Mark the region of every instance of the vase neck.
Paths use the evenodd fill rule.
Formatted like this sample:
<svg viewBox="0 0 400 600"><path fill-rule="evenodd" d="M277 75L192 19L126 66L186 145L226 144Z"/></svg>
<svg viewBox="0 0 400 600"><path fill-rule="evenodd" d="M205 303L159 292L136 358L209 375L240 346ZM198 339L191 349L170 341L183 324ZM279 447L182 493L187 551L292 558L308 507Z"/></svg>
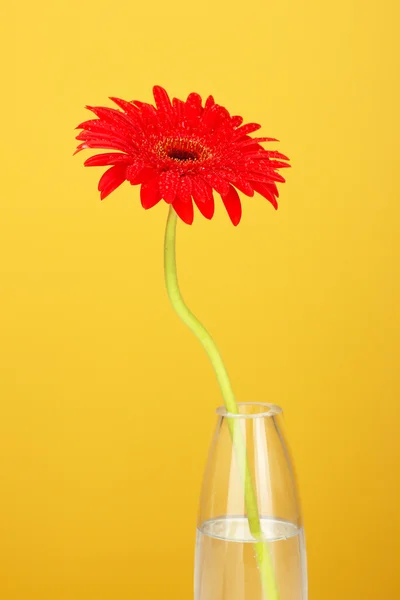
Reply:
<svg viewBox="0 0 400 600"><path fill-rule="evenodd" d="M219 407L216 412L221 417L232 419L259 419L273 417L282 413L282 408L274 404L258 402L246 402L242 403L238 403L238 413L231 413L227 411L226 407Z"/></svg>

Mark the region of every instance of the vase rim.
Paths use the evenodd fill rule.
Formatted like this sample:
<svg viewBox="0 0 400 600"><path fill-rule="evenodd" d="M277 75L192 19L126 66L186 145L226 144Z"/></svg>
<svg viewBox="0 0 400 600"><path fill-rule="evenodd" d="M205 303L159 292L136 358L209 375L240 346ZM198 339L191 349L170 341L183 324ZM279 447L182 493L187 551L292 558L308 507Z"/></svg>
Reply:
<svg viewBox="0 0 400 600"><path fill-rule="evenodd" d="M274 404L261 402L240 402L236 404L239 408L239 413L232 413L227 410L225 406L218 407L216 411L219 416L227 418L238 419L251 419L260 418L273 417L283 412L282 408L279 406ZM241 407L251 408L255 408L254 412L240 412Z"/></svg>

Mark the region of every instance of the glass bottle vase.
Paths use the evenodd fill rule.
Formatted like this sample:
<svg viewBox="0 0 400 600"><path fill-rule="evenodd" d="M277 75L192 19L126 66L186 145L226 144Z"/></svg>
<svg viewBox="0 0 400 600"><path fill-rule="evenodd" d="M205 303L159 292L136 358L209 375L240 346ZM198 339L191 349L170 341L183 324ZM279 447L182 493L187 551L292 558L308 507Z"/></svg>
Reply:
<svg viewBox="0 0 400 600"><path fill-rule="evenodd" d="M307 600L307 572L304 533L294 473L282 427L282 411L278 406L264 403L241 403L238 414L228 414L224 408L217 409L218 419L204 478L198 520L195 562L195 600Z"/></svg>

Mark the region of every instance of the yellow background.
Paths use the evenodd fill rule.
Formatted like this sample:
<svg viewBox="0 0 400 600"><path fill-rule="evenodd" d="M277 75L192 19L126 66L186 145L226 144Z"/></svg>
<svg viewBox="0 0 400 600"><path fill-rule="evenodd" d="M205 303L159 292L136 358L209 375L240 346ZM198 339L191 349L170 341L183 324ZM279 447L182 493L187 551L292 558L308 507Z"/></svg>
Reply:
<svg viewBox="0 0 400 600"><path fill-rule="evenodd" d="M165 85L173 96L183 97L192 91L213 95L233 112L263 124L262 134L277 137L293 163L277 214L263 198L243 199L244 219L237 230L231 226L221 204L212 223L198 218L193 227L179 225L179 270L185 298L213 333L223 353L239 399L272 401L285 407L287 432L297 464L307 533L311 600L392 599L399 596L399 292L399 82L398 4L394 1L339 0L331 4L319 0L166 2L26 0L9 6L2 24L2 138L0 327L1 412L0 429L0 596L2 600L192 599L192 567L196 512L202 473L219 398L214 376L201 348L172 313L163 288L162 249L166 204L144 213L138 200L138 190L126 184L101 204L96 187L102 169L83 169L83 155L73 158L74 127L88 116L84 104L105 104L109 95L150 101L152 84Z"/></svg>

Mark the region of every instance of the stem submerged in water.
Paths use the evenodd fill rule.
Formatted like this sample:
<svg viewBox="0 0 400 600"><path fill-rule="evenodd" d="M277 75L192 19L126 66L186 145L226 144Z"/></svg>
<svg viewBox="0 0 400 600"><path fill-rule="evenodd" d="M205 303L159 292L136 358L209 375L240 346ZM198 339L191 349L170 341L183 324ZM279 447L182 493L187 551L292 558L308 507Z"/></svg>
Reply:
<svg viewBox="0 0 400 600"><path fill-rule="evenodd" d="M238 414L238 408L227 372L219 352L211 336L206 329L186 305L181 295L178 282L176 263L176 232L177 216L174 210L170 205L165 234L164 259L165 281L169 298L176 313L200 341L208 355L214 369L221 391L227 412L233 414ZM245 502L250 531L256 541L254 545L257 564L260 574L263 592L266 600L280 600L269 546L267 542L262 541L262 532L255 491L250 470L247 459L246 447L240 429L236 427L234 423L235 419L228 419L227 419L238 462L240 471L243 475L245 491Z"/></svg>

